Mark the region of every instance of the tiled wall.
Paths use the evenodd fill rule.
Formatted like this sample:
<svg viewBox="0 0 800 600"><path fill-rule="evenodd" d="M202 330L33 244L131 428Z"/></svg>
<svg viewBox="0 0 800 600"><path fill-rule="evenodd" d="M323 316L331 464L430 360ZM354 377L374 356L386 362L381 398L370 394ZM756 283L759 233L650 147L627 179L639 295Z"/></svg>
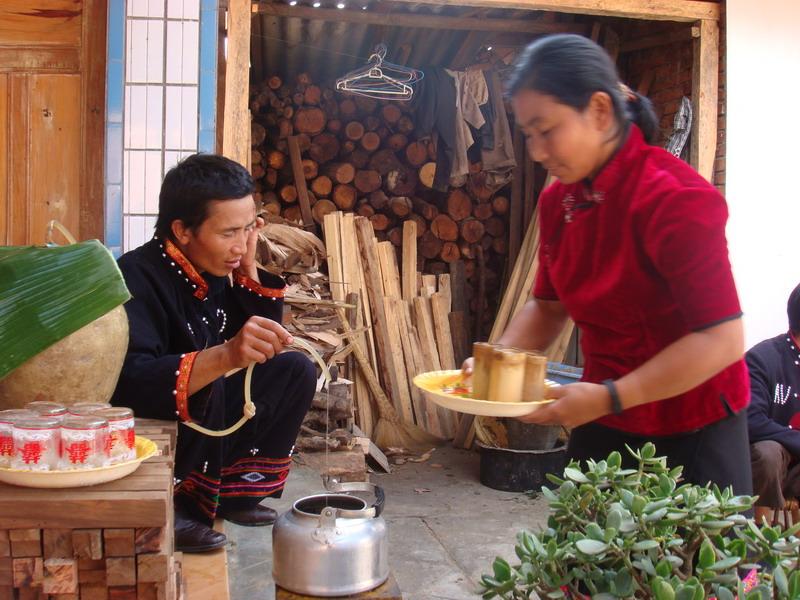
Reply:
<svg viewBox="0 0 800 600"><path fill-rule="evenodd" d="M164 173L182 158L198 151L214 152L214 133L216 30L216 0L112 0L110 13L118 22L109 22L109 125L116 137L109 136L107 163L120 177L120 181L110 181L107 196L106 243L117 253L133 249L151 238L158 209L158 192ZM121 50L124 69L115 64ZM113 107L111 102L124 102L121 107Z"/></svg>

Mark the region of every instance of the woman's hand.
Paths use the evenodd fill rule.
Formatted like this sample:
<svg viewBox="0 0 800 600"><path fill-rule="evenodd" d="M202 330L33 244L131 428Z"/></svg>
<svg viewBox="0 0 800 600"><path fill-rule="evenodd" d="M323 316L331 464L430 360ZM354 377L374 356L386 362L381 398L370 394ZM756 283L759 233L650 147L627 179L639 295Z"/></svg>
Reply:
<svg viewBox="0 0 800 600"><path fill-rule="evenodd" d="M254 226L248 233L246 244L246 250L241 259L240 264L237 270L243 275L259 283L255 256L256 252L259 233L265 224L265 220L260 216L256 218Z"/></svg>
<svg viewBox="0 0 800 600"><path fill-rule="evenodd" d="M462 364L461 369L463 376L471 376L473 372L474 366L474 357L467 357Z"/></svg>
<svg viewBox="0 0 800 600"><path fill-rule="evenodd" d="M530 414L519 417L519 420L527 423L564 425L571 428L584 424L611 413L611 402L608 391L604 385L591 383L580 382L571 384L546 388L545 397L555 401L539 408Z"/></svg>

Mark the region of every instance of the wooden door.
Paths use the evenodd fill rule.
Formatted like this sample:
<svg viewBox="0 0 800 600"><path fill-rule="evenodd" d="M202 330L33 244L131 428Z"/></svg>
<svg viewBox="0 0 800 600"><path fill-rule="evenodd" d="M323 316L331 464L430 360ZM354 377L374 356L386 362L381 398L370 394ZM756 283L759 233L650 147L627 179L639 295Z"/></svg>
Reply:
<svg viewBox="0 0 800 600"><path fill-rule="evenodd" d="M4 0L0 5L0 244L20 245L44 243L48 221L56 218L80 239L102 238L103 210L103 126L104 122L106 2L102 0Z"/></svg>

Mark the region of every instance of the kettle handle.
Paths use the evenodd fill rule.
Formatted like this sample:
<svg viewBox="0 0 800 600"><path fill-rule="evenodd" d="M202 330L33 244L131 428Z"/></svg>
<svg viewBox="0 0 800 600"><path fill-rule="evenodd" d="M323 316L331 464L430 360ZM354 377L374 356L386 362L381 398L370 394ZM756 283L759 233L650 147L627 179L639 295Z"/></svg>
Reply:
<svg viewBox="0 0 800 600"><path fill-rule="evenodd" d="M359 510L337 509L337 516L345 518L374 518L380 516L383 511L385 503L385 494L383 488L375 484L368 482L339 482L335 479L325 476L323 479L325 487L328 491L335 492L356 492L361 491L374 493L376 499L373 505L366 509Z"/></svg>

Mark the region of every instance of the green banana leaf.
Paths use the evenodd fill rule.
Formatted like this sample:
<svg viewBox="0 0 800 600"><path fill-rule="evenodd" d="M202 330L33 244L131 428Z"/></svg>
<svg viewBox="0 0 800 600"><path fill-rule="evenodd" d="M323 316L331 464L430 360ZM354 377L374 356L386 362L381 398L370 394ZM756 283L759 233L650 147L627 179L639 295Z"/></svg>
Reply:
<svg viewBox="0 0 800 600"><path fill-rule="evenodd" d="M0 247L0 379L29 359L53 344L105 314L131 297L112 254L96 239L71 245L50 247L36 246Z"/></svg>

